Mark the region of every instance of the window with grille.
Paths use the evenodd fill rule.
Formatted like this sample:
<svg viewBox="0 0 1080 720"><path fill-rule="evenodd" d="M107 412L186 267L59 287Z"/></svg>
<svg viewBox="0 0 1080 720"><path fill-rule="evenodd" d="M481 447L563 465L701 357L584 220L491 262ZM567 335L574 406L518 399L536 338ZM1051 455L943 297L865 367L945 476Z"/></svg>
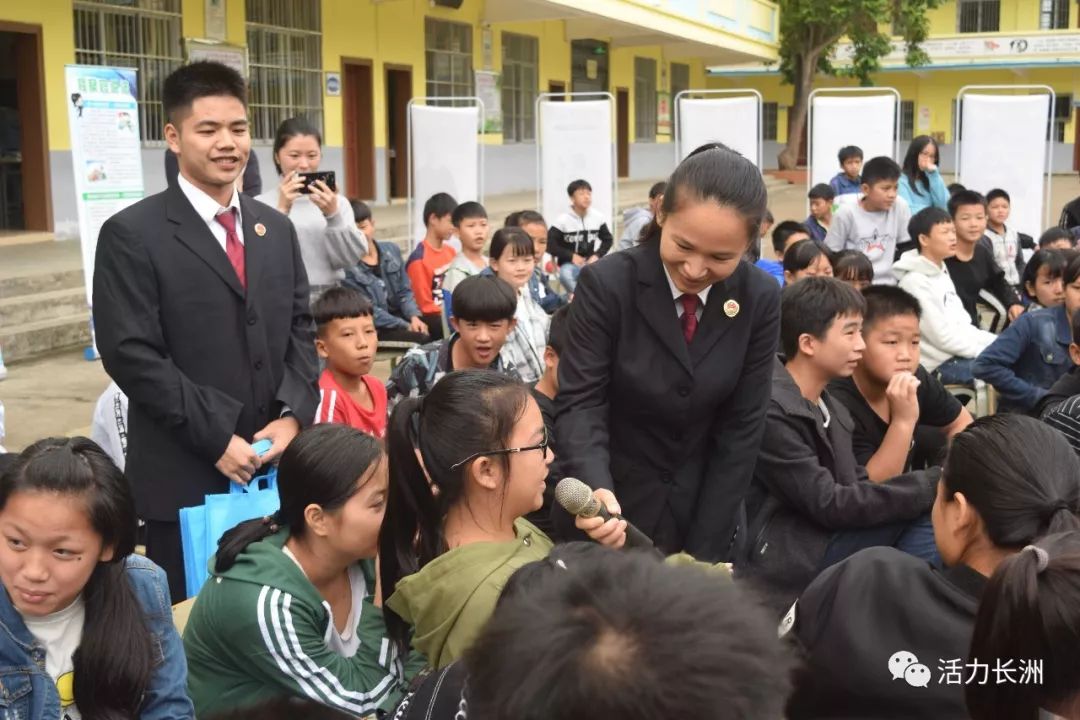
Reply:
<svg viewBox="0 0 1080 720"><path fill-rule="evenodd" d="M426 73L426 93L428 97L439 97L450 98L475 96L473 73L473 28L467 24L426 18L425 27ZM451 101L431 104L453 104Z"/></svg>
<svg viewBox="0 0 1080 720"><path fill-rule="evenodd" d="M73 3L76 62L80 64L137 68L139 118L141 136L144 141L163 141L164 114L162 108L162 85L165 78L183 63L181 40L181 0L77 0Z"/></svg>
<svg viewBox="0 0 1080 720"><path fill-rule="evenodd" d="M762 104L762 132L764 141L776 141L778 133L778 103L774 102L766 102Z"/></svg>
<svg viewBox="0 0 1080 720"><path fill-rule="evenodd" d="M1066 126L1070 119L1072 113L1073 101L1072 95L1058 95L1055 99L1055 104L1050 137L1055 142L1061 143L1065 142L1065 134Z"/></svg>
<svg viewBox="0 0 1080 720"><path fill-rule="evenodd" d="M655 59L634 57L634 66L635 140L639 142L655 142L657 126L657 64Z"/></svg>
<svg viewBox="0 0 1080 720"><path fill-rule="evenodd" d="M249 112L252 122L252 138L259 140L273 140L279 123L291 117L302 117L321 130L323 122L321 32L321 0L246 0L246 29L249 57Z"/></svg>
<svg viewBox="0 0 1080 720"><path fill-rule="evenodd" d="M913 139L914 134L915 105L914 101L901 101L900 116L899 140L904 141L909 141Z"/></svg>
<svg viewBox="0 0 1080 720"><path fill-rule="evenodd" d="M679 93L690 89L690 69L689 65L677 63L671 63L670 89L671 101L673 104Z"/></svg>
<svg viewBox="0 0 1080 720"><path fill-rule="evenodd" d="M538 83L538 66L539 48L538 39L533 37L504 32L502 36L503 67L501 84L502 96L503 138L505 142L534 141L535 129L534 112Z"/></svg>
<svg viewBox="0 0 1080 720"><path fill-rule="evenodd" d="M1041 0L1040 7L1040 29L1065 29L1069 27L1069 17L1071 0Z"/></svg>
<svg viewBox="0 0 1080 720"><path fill-rule="evenodd" d="M1000 19L1000 0L958 0L958 32L963 33L995 32L999 31Z"/></svg>

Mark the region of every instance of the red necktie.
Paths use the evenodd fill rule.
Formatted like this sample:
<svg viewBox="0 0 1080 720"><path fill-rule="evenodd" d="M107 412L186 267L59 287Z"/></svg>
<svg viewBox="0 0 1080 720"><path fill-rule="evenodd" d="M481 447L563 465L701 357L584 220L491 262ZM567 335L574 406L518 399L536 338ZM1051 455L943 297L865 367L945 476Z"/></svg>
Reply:
<svg viewBox="0 0 1080 720"><path fill-rule="evenodd" d="M240 242L236 230L236 211L234 207L216 215L215 220L226 229L226 253L238 277L241 286L246 290L246 281L244 247Z"/></svg>
<svg viewBox="0 0 1080 720"><path fill-rule="evenodd" d="M681 319L683 334L687 344L690 344L696 332L698 325L698 319L696 313L700 299L697 295L691 294L682 294L679 299L684 309Z"/></svg>

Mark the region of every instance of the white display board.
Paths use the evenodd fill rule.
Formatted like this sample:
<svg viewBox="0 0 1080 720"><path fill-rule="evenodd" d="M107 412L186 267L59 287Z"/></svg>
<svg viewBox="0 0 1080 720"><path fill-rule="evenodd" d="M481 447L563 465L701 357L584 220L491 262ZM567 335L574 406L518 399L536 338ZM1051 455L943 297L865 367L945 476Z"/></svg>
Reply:
<svg viewBox="0 0 1080 720"><path fill-rule="evenodd" d="M838 152L842 147L853 145L862 148L864 161L881 155L896 159L897 149L895 126L897 121L898 97L894 89L876 88L881 94L811 95L809 141L810 166L809 186L827 182L841 170L838 159Z"/></svg>
<svg viewBox="0 0 1080 720"><path fill-rule="evenodd" d="M679 97L677 101L678 126L677 151L677 161L681 161L695 149L707 143L720 142L734 150L760 168L761 148L761 95L744 95L735 97L711 98Z"/></svg>
<svg viewBox="0 0 1080 720"><path fill-rule="evenodd" d="M999 95L966 93L962 92L962 131L959 144L958 182L983 194L994 188L1004 189L1011 196L1011 214L1008 224L1036 239L1049 224L1046 212L1049 197L1047 183L1051 151L1046 136L1052 106L1050 93L1023 95Z"/></svg>
<svg viewBox="0 0 1080 720"><path fill-rule="evenodd" d="M585 179L592 186L592 207L606 218L610 227L614 227L614 210L616 170L614 165L613 106L610 96L602 99L576 100L569 102L550 101L541 96L537 104L537 127L539 188L538 205L549 225L569 208L568 185L576 179Z"/></svg>
<svg viewBox="0 0 1080 720"><path fill-rule="evenodd" d="M483 107L478 104L466 107L442 107L417 103L419 97L409 104L409 156L410 160L409 203L410 240L414 245L426 234L422 215L423 207L428 198L439 192L449 193L459 203L467 201L483 202L482 175L482 152L478 134L483 118Z"/></svg>

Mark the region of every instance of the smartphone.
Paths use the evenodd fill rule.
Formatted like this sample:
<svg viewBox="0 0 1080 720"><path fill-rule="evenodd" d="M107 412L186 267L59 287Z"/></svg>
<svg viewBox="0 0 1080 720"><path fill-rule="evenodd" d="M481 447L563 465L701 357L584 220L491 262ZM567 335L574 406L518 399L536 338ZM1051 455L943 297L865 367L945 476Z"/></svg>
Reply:
<svg viewBox="0 0 1080 720"><path fill-rule="evenodd" d="M323 171L319 172L298 173L298 175L303 181L304 185L300 188L300 192L306 194L310 193L310 185L317 180L322 180L332 192L336 192L336 180L334 171Z"/></svg>

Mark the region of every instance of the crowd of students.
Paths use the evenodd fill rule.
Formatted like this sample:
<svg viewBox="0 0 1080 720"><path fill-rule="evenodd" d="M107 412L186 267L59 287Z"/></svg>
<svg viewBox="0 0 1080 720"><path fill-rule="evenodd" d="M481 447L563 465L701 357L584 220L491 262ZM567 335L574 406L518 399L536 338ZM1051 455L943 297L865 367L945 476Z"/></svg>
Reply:
<svg viewBox="0 0 1080 720"><path fill-rule="evenodd" d="M484 206L437 193L423 206L424 236L406 259L396 244L376 241L372 210L320 181L300 191L321 158L319 134L300 119L281 126L273 153L282 181L264 200L291 221L291 239L312 284L294 283L305 349L323 368L275 406L278 511L237 525L222 536L181 637L171 619L176 579L136 552L138 515L133 484L120 469L127 446L53 437L0 460L0 708L13 719L372 717L441 719L618 718L1080 718L1080 255L1071 249L1073 228L1045 232L1038 245L1009 226L1009 194L944 187L934 140L917 137L902 164L843 147L836 179L810 189L810 218L773 223L758 170L722 145L700 147L632 214L617 247L584 179L569 184L569 209L550 226L532 209L513 213L491 234ZM571 517L553 501L553 486L571 472L591 481L611 517ZM176 81L166 82L170 127L202 97L243 101L231 71L196 64L176 72L226 78L203 93L175 99ZM986 382L998 391L999 413L975 419L954 391ZM146 405L148 378L131 369L108 394L104 416L119 418L124 386L136 388L132 407ZM371 375L380 343L407 342L385 383ZM227 452L217 469L243 485L260 464ZM244 290L249 290L233 229L219 241ZM655 550L630 549L623 510L655 540ZM710 354L746 356L738 366L694 375ZM303 416L310 390L312 422L283 442L279 423ZM104 333L110 368L122 364L113 329ZM759 242L769 228L776 259L760 258ZM248 245L267 232L262 223L242 228ZM177 199L193 166L181 153ZM982 665L996 682L963 680ZM184 422L158 411L132 420Z"/></svg>

